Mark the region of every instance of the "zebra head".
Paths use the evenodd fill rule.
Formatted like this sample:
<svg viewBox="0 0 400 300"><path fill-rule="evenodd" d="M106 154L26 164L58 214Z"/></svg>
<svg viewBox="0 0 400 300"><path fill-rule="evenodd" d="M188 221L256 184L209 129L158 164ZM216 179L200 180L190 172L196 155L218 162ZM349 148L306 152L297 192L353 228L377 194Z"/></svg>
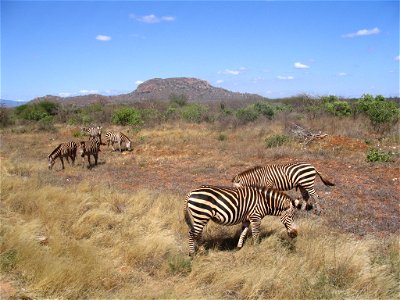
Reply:
<svg viewBox="0 0 400 300"><path fill-rule="evenodd" d="M50 155L48 158L48 167L50 171L55 163L55 159Z"/></svg>
<svg viewBox="0 0 400 300"><path fill-rule="evenodd" d="M298 233L298 228L294 221L295 206L291 203L290 202L290 207L282 212L280 217L281 221L285 226L287 230L289 237L293 238L297 237Z"/></svg>

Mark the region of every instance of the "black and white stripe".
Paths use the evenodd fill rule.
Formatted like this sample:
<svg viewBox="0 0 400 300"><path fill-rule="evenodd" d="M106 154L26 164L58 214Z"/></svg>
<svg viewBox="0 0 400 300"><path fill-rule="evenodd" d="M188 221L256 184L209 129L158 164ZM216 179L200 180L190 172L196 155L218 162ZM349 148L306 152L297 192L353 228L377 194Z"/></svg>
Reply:
<svg viewBox="0 0 400 300"><path fill-rule="evenodd" d="M108 131L105 136L107 145L110 146L110 144L112 148L115 152L114 144L117 143L119 147L119 151L122 152L122 143L125 143L126 148L130 151L131 151L131 141L126 135L121 132L118 132Z"/></svg>
<svg viewBox="0 0 400 300"><path fill-rule="evenodd" d="M280 216L281 221L285 226L289 235L293 237L297 236L297 227L293 220L294 216L294 201L289 196L282 192L272 189L249 187L236 188L232 187L203 186L190 192L186 198L184 212L186 222L190 228L189 233L189 255L191 256L195 253L196 243L200 236L203 229L210 220L223 225L233 225L242 223L242 230L237 247L241 249L250 224L254 242L258 242L259 238L261 220L267 215L271 215Z"/></svg>
<svg viewBox="0 0 400 300"><path fill-rule="evenodd" d="M85 128L87 127L82 127L81 130L82 134L87 135L91 138L95 138L98 137L101 145L101 141L102 127L100 126L96 126L98 127L91 127Z"/></svg>
<svg viewBox="0 0 400 300"><path fill-rule="evenodd" d="M68 163L69 163L69 158L71 158L72 162L72 164L74 164L76 156L77 149L77 145L75 142L71 141L70 142L62 143L56 147L53 151L48 157L48 168L51 169L55 163L55 161L58 157L61 161L62 165L62 169L64 169L64 163L63 158L66 158Z"/></svg>
<svg viewBox="0 0 400 300"><path fill-rule="evenodd" d="M85 165L85 158L83 157L87 156L88 158L88 164L89 162L88 168L92 167L91 166L91 162L90 158L91 154L93 156L95 161L95 165L97 165L98 159L98 154L100 150L100 142L96 139L91 139L93 140L85 141L81 141L79 147L79 153L82 158L82 164L83 168Z"/></svg>
<svg viewBox="0 0 400 300"><path fill-rule="evenodd" d="M319 205L317 200L319 197L314 188L316 174L320 177L322 182L326 185L331 186L335 184L322 177L322 175L317 171L313 165L306 163L289 163L291 164L257 166L247 170L235 176L232 180L233 186L238 187L246 186L265 187L274 188L282 191L286 191L295 188L299 188L305 203L303 203L303 210L307 202L311 196L314 201L316 213L320 213ZM311 204L306 208L311 207Z"/></svg>

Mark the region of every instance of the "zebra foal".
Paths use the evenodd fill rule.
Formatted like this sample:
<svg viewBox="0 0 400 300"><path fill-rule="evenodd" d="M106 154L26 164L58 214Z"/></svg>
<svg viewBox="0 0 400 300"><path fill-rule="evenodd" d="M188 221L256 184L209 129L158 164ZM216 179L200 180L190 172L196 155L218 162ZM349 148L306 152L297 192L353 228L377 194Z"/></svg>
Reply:
<svg viewBox="0 0 400 300"><path fill-rule="evenodd" d="M328 186L332 186L336 185L325 178L318 172L314 166L308 163L289 163L289 164L258 166L247 170L240 173L233 178L232 181L234 187L250 186L274 188L284 192L295 188L299 188L303 198L305 200L302 209L310 209L314 206L308 203L310 196L314 202L316 213L320 214L320 209L318 201L319 197L314 188L316 175L318 175L323 183Z"/></svg>
<svg viewBox="0 0 400 300"><path fill-rule="evenodd" d="M102 127L100 126L96 126L98 127L87 127L89 128L83 127L82 126L81 131L84 135L88 135L90 139L94 139L98 138L100 142L101 145L102 143L101 137L102 133Z"/></svg>
<svg viewBox="0 0 400 300"><path fill-rule="evenodd" d="M98 161L98 154L100 150L100 142L96 139L91 139L93 140L85 141L81 141L79 147L79 153L82 158L82 167L86 166L85 165L85 156L89 157L88 158L88 164L89 162L88 168L92 167L91 166L91 161L90 156L92 155L93 156L95 161L95 165L97 165Z"/></svg>
<svg viewBox="0 0 400 300"><path fill-rule="evenodd" d="M117 143L119 147L119 151L122 152L122 143L125 143L127 149L130 151L132 150L131 147L131 141L126 135L121 132L118 132L108 131L105 136L108 147L111 145L111 146L114 152L115 151L114 144Z"/></svg>
<svg viewBox="0 0 400 300"><path fill-rule="evenodd" d="M236 188L232 187L203 186L190 192L186 198L184 210L185 221L189 227L189 256L195 255L196 242L200 237L203 229L210 220L222 225L233 225L242 223L242 231L237 246L240 249L242 246L250 225L252 231L253 239L255 243L259 242L261 220L267 215L280 216L280 220L285 226L289 236L293 238L297 236L297 227L294 221L294 201L287 195L282 192L273 189L249 187Z"/></svg>
<svg viewBox="0 0 400 300"><path fill-rule="evenodd" d="M48 157L48 168L51 170L57 158L59 158L61 162L62 166L62 169L64 169L64 163L63 158L66 158L68 163L69 163L69 158L71 158L72 162L72 164L74 164L76 156L77 149L77 145L75 142L71 141L70 142L64 143L59 144L52 152Z"/></svg>

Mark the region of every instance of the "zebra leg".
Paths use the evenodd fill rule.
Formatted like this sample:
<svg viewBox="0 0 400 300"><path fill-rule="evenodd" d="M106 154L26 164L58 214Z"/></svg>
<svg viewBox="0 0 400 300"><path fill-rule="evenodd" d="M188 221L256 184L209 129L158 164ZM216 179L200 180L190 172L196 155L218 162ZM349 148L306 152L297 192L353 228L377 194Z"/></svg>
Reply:
<svg viewBox="0 0 400 300"><path fill-rule="evenodd" d="M257 219L250 220L252 230L253 242L254 244L258 244L260 241L260 233L261 219L257 218Z"/></svg>
<svg viewBox="0 0 400 300"><path fill-rule="evenodd" d="M310 193L302 186L298 186L299 189L302 195L304 201L303 201L301 206L301 210L311 210L313 208L313 204L308 202L310 198Z"/></svg>
<svg viewBox="0 0 400 300"><path fill-rule="evenodd" d="M93 155L95 160L95 165L97 165L98 159L98 153L97 153Z"/></svg>
<svg viewBox="0 0 400 300"><path fill-rule="evenodd" d="M92 167L91 166L90 154L88 154L88 164L89 162L88 168Z"/></svg>
<svg viewBox="0 0 400 300"><path fill-rule="evenodd" d="M119 151L122 152L122 140L120 140L119 143Z"/></svg>
<svg viewBox="0 0 400 300"><path fill-rule="evenodd" d="M62 169L66 168L64 166L64 164L63 159L60 155L60 159L62 164Z"/></svg>
<svg viewBox="0 0 400 300"><path fill-rule="evenodd" d="M244 241L245 238L247 234L249 228L250 222L248 221L246 221L242 223L242 230L238 243L237 247L238 249L242 248Z"/></svg>

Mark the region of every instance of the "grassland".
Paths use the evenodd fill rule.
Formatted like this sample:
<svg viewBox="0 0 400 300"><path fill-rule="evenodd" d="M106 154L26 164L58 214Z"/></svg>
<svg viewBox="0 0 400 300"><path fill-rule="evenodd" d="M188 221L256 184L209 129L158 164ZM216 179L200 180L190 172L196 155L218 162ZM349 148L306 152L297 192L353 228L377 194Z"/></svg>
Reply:
<svg viewBox="0 0 400 300"><path fill-rule="evenodd" d="M268 148L265 140L272 136L285 134L285 120L263 121L237 127L215 123L194 124L172 122L135 132L119 127L132 138L134 151L121 153L102 147L98 166L91 169L83 168L80 159L74 167L67 164L64 171L58 161L51 172L47 168L47 155L61 142L72 139L78 127L59 126L54 132L34 132L14 127L2 131L0 148L1 170L1 239L0 256L2 297L16 298L20 297L70 299L163 299L167 298L190 299L345 299L394 299L399 297L400 264L399 249L399 141L396 132L378 140L362 120L346 119L342 122L326 117L322 120L303 121L307 126L323 130L328 136L305 147L293 139L281 146ZM311 213L298 213L299 236L294 240L288 238L284 228L277 218L267 217L263 220L261 244L253 246L250 237L242 250L234 250L241 227L226 227L210 224L203 234L203 245L193 261L188 258L187 227L183 219L183 201L186 193L202 184L229 185L232 177L244 169L258 164L291 162L306 161L313 163L323 174L336 183L336 187L330 188L317 181L316 189L324 199L321 203L324 212L319 218ZM392 162L373 164L366 161L366 153L371 145L395 153Z"/></svg>

